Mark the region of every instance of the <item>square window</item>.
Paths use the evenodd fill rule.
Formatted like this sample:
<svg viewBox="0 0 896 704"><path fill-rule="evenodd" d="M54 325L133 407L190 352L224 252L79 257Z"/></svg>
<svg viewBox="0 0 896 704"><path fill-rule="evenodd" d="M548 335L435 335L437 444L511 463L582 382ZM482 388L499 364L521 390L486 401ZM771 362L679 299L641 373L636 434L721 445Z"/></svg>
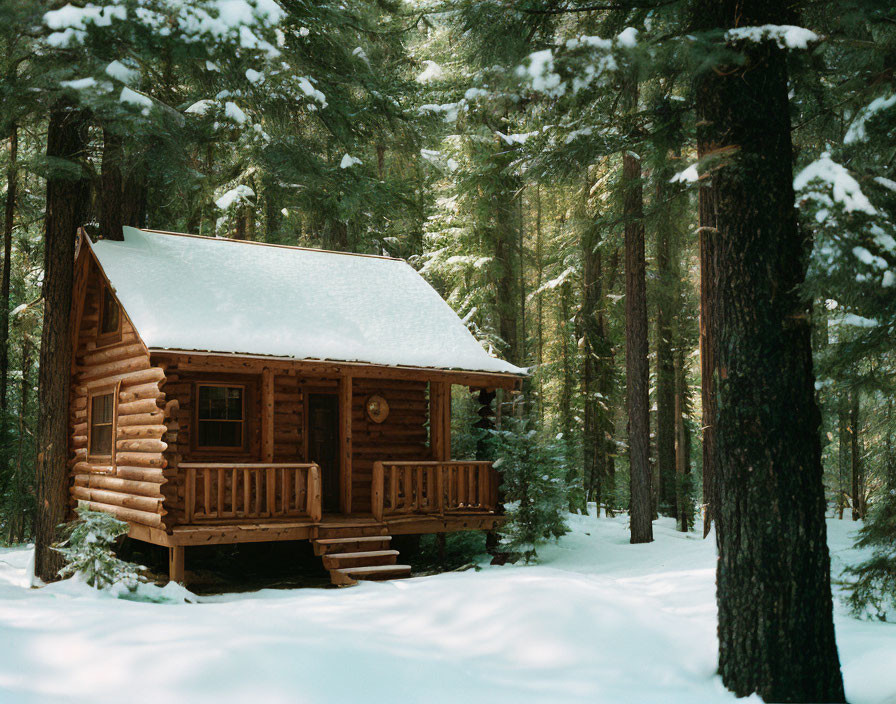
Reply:
<svg viewBox="0 0 896 704"><path fill-rule="evenodd" d="M244 409L245 391L243 386L201 385L198 388L197 411L197 446L204 447L239 448L244 447L245 427Z"/></svg>

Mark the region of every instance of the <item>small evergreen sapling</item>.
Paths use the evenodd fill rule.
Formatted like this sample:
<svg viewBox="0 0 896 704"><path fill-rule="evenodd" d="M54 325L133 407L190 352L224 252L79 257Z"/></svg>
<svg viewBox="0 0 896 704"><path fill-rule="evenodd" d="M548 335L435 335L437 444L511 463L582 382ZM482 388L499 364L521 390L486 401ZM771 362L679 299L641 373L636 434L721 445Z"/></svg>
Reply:
<svg viewBox="0 0 896 704"><path fill-rule="evenodd" d="M537 546L553 538L558 538L568 532L565 518L568 506L563 449L555 444L543 444L529 420L505 417L504 422L505 428L494 432L498 459L494 465L502 472L504 497L507 520L501 529L502 543L510 552L521 554L527 562L535 559Z"/></svg>
<svg viewBox="0 0 896 704"><path fill-rule="evenodd" d="M860 531L856 544L856 548L873 548L871 557L859 565L846 569L847 573L855 578L849 600L852 611L858 615L867 614L882 620L896 620L896 485L891 485L878 499L870 517Z"/></svg>
<svg viewBox="0 0 896 704"><path fill-rule="evenodd" d="M54 547L64 558L66 563L59 573L62 578L79 575L88 585L97 589L103 589L119 584L131 591L135 590L140 580L137 566L118 558L114 553L112 548L116 539L128 532L128 524L118 520L109 514L89 510L80 506L76 509L79 519L63 526L66 538Z"/></svg>

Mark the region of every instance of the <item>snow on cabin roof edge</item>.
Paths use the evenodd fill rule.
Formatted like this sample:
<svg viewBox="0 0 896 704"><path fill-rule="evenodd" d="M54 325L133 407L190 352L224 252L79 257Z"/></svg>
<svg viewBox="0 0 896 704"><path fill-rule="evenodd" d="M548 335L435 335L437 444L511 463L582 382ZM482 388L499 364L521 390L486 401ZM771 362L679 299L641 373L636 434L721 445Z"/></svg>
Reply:
<svg viewBox="0 0 896 704"><path fill-rule="evenodd" d="M526 376L528 371L489 354L435 289L403 259L381 256L125 227L123 241L88 241L104 275L110 281L121 306L150 350L331 363L356 364L515 376ZM215 245L224 243L247 246L233 250ZM282 257L274 250L286 250Z"/></svg>

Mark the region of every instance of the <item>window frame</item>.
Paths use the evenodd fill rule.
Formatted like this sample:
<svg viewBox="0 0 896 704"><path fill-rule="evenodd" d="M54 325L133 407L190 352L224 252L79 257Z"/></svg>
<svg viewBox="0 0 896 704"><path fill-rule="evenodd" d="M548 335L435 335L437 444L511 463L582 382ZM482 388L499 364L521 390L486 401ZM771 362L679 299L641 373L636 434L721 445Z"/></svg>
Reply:
<svg viewBox="0 0 896 704"><path fill-rule="evenodd" d="M250 441L250 433L248 411L251 391L249 382L241 380L196 380L193 385L193 402L194 407L192 415L194 426L194 431L191 435L191 449L196 453L209 453L217 455L227 454L244 456L251 454ZM242 389L241 400L241 407L242 419L238 421L223 419L208 419L201 421L199 417L200 409L199 399L201 387L234 388ZM241 426L241 444L237 446L225 446L203 445L199 443L199 428L200 422L217 421L228 422L239 422Z"/></svg>
<svg viewBox="0 0 896 704"><path fill-rule="evenodd" d="M121 341L122 337L122 321L124 313L122 307L113 292L110 285L105 280L102 284L99 297L99 311L97 327L97 347L110 345ZM118 311L118 315L117 324L115 330L107 332L103 332L103 327L105 319L106 308L105 304L107 295L113 301Z"/></svg>
<svg viewBox="0 0 896 704"><path fill-rule="evenodd" d="M114 467L116 459L117 429L120 381L112 385L99 387L89 391L87 406L87 458L89 463L98 463L107 462ZM111 445L109 454L98 454L93 452L93 432L94 428L93 415L93 406L95 398L112 395L112 405L111 420L108 424L111 429ZM103 426L108 425L103 422Z"/></svg>

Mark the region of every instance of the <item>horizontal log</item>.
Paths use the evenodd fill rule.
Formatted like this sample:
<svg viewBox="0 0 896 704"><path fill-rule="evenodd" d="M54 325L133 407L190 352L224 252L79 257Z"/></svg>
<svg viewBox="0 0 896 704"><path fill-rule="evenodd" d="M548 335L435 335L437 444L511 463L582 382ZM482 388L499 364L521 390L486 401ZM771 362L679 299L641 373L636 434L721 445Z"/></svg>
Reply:
<svg viewBox="0 0 896 704"><path fill-rule="evenodd" d="M126 403L119 403L118 410L119 415L129 415L136 414L151 413L160 409L159 405L155 399L140 399L142 400L133 401Z"/></svg>
<svg viewBox="0 0 896 704"><path fill-rule="evenodd" d="M151 468L119 465L116 468L115 472L117 476L123 479L161 484L167 481L161 469L157 468Z"/></svg>
<svg viewBox="0 0 896 704"><path fill-rule="evenodd" d="M84 461L78 461L73 464L72 469L72 474L95 473L110 474L114 472L115 468L109 465L100 464Z"/></svg>
<svg viewBox="0 0 896 704"><path fill-rule="evenodd" d="M157 425L164 428L164 414L160 409L156 408L153 412L139 413L119 417L117 421L119 428L123 427L134 426Z"/></svg>
<svg viewBox="0 0 896 704"><path fill-rule="evenodd" d="M139 356L98 365L80 368L79 373L79 379L82 383L88 381L129 373L135 371L139 371L150 368L150 362L148 356L142 355Z"/></svg>
<svg viewBox="0 0 896 704"><path fill-rule="evenodd" d="M122 439L117 441L116 447L119 452L146 452L150 453L163 452L168 448L168 444L158 439Z"/></svg>
<svg viewBox="0 0 896 704"><path fill-rule="evenodd" d="M117 430L117 439L161 439L166 433L166 425L135 425L120 427Z"/></svg>
<svg viewBox="0 0 896 704"><path fill-rule="evenodd" d="M91 389L115 383L120 381L123 388L153 381L160 381L164 379L164 371L157 367L152 367L115 375L105 378L101 378L88 381L82 384L84 388Z"/></svg>
<svg viewBox="0 0 896 704"><path fill-rule="evenodd" d="M102 348L96 351L87 353L82 355L79 361L79 366L84 367L89 367L129 358L135 358L142 355L146 355L146 351L142 344L136 343L131 344L117 345Z"/></svg>
<svg viewBox="0 0 896 704"><path fill-rule="evenodd" d="M123 403L131 402L140 399L165 399L166 393L160 390L158 381L147 383L129 387L119 393L119 401Z"/></svg>
<svg viewBox="0 0 896 704"><path fill-rule="evenodd" d="M87 403L87 399L86 388L85 393L81 395L76 396L72 401L70 405L72 409L86 409Z"/></svg>
<svg viewBox="0 0 896 704"><path fill-rule="evenodd" d="M162 509L162 497L149 497L96 488L91 488L77 485L72 488L72 495L79 500L95 501L106 504L153 513L159 513Z"/></svg>
<svg viewBox="0 0 896 704"><path fill-rule="evenodd" d="M143 511L87 500L82 500L81 503L90 510L97 511L102 511L111 514L120 520L139 524L157 528L163 525L161 514Z"/></svg>
<svg viewBox="0 0 896 704"><path fill-rule="evenodd" d="M116 456L117 462L126 465L131 466L164 469L167 465L167 460L158 453L136 452L119 452Z"/></svg>
<svg viewBox="0 0 896 704"><path fill-rule="evenodd" d="M71 445L76 448L87 447L88 441L86 435L80 435L71 437Z"/></svg>
<svg viewBox="0 0 896 704"><path fill-rule="evenodd" d="M125 479L113 476L94 474L80 474L74 477L75 485L95 489L101 489L134 495L159 499L163 498L163 487L167 486L156 483Z"/></svg>

